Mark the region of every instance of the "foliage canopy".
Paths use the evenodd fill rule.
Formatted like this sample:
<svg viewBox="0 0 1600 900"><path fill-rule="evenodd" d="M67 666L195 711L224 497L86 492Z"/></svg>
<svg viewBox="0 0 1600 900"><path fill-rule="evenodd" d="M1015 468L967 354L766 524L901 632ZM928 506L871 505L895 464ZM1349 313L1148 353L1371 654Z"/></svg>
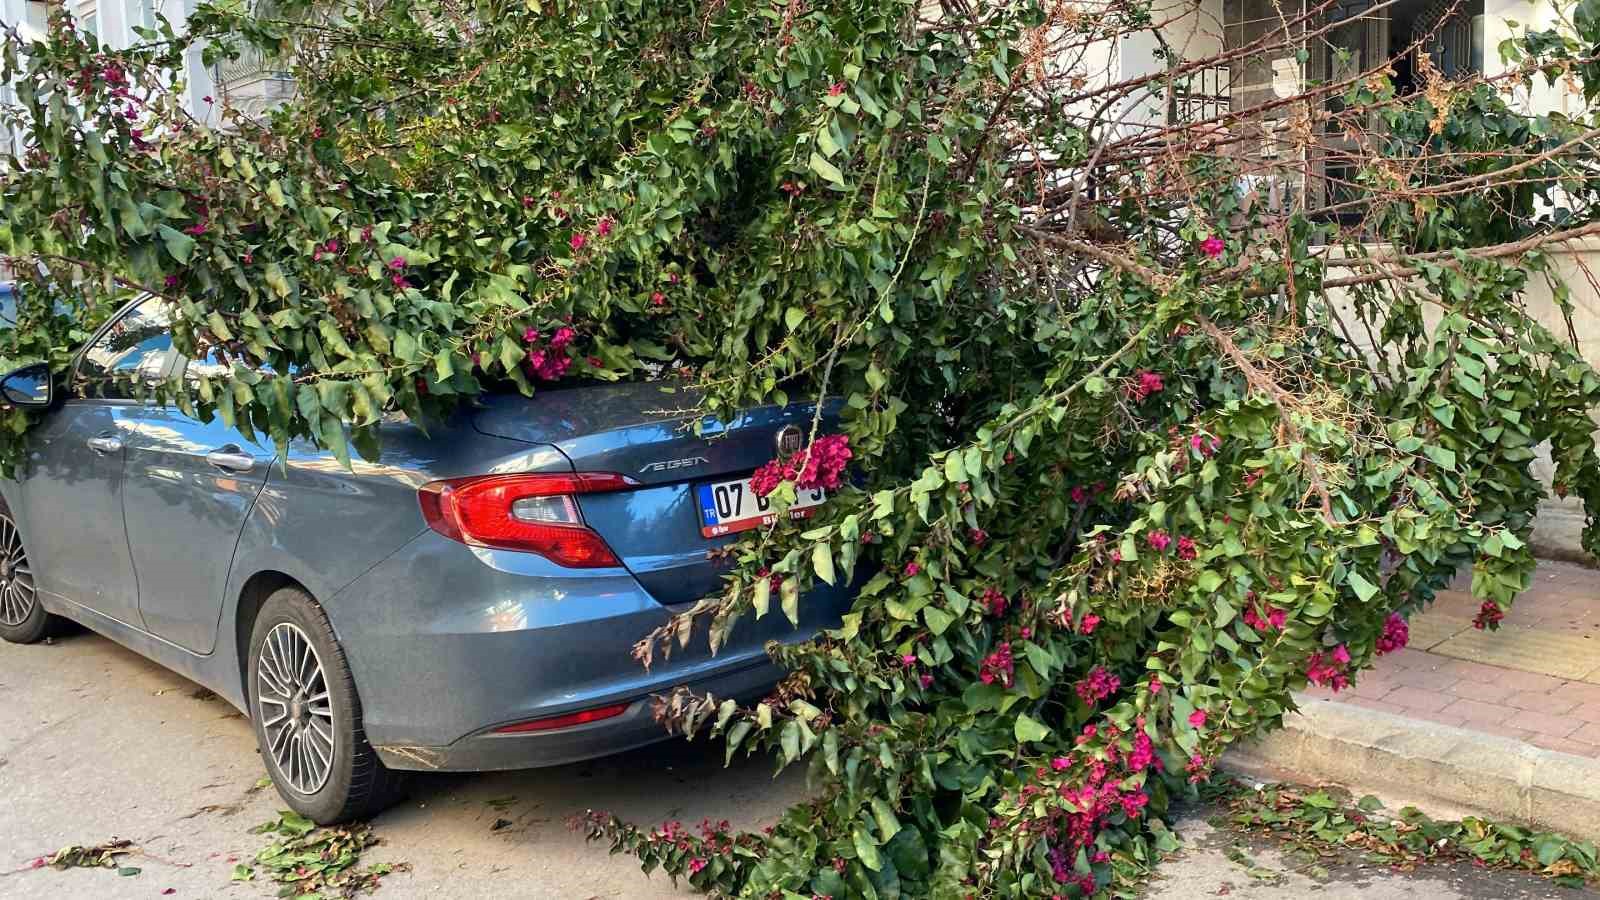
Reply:
<svg viewBox="0 0 1600 900"><path fill-rule="evenodd" d="M1171 840L1158 820L1236 738L1277 725L1307 681L1341 687L1377 654L1404 644L1406 619L1466 566L1489 628L1529 580L1538 448L1554 458L1557 486L1589 503L1591 552L1600 480L1592 433L1600 376L1523 305L1530 284L1546 281L1565 307L1548 248L1595 232L1593 121L1515 112L1502 92L1537 81L1590 93L1596 16L1506 42L1506 75L1449 82L1418 61L1416 84L1402 84L1389 60L1258 109L1231 108L1201 122L1141 125L1131 109L1217 63L1301 48L1270 37L1210 60L1182 60L1153 76L1116 83L1092 65L1092 48L1163 24L1148 4L870 0L600 0L515 3L397 0L336 8L281 5L274 19L213 5L127 51L103 48L58 13L46 43L6 42L2 73L16 87L27 146L0 177L0 248L25 282L16 327L0 329L0 353L65 366L73 348L120 297L143 290L171 301L181 351L223 363L200 378L157 386L158 398L286 445L308 437L345 458L378 456L377 422L392 410L426 423L491 388L534 392L555 381L652 377L679 385L709 414L831 395L842 399L854 471L815 519L744 539L725 588L638 645L644 664L684 639L722 640L742 617L792 613L816 580L862 585L843 627L777 655L791 675L763 704L681 695L661 700L669 725L812 766L819 792L762 835L639 828L596 814L590 831L709 892L748 896L1033 896L1113 890ZM301 93L266 119L210 128L186 115L170 84L194 46L213 59L253 46L291 61ZM1252 127L1273 110L1285 116L1286 152L1262 158ZM19 465L30 413L10 410L0 463ZM1290 24L1315 33L1322 6Z"/></svg>

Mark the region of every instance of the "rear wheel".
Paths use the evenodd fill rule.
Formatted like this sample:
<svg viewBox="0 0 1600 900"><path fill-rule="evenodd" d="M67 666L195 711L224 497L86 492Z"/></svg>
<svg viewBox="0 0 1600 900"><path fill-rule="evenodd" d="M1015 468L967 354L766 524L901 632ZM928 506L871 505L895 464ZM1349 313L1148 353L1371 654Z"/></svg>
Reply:
<svg viewBox="0 0 1600 900"><path fill-rule="evenodd" d="M251 716L263 759L278 791L293 810L323 825L371 816L401 798L403 785L401 776L385 768L366 739L362 725L360 701L343 652L322 609L299 587L285 587L272 594L263 605L252 632L247 666Z"/></svg>
<svg viewBox="0 0 1600 900"><path fill-rule="evenodd" d="M38 600L32 569L23 545L20 532L8 507L0 500L0 638L13 643L27 644L36 642L53 633L60 620L55 616L46 612Z"/></svg>

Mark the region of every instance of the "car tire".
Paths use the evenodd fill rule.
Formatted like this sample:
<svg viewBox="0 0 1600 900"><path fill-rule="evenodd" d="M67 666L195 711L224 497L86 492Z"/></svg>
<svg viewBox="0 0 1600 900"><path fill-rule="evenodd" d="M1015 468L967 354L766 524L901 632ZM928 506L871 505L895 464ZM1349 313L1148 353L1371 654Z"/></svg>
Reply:
<svg viewBox="0 0 1600 900"><path fill-rule="evenodd" d="M7 504L0 499L0 639L17 644L35 643L57 632L62 620L46 611L41 604L18 526Z"/></svg>
<svg viewBox="0 0 1600 900"><path fill-rule="evenodd" d="M324 826L369 817L398 801L404 794L404 777L384 767L365 736L359 697L345 656L323 610L306 591L290 585L276 591L265 600L253 627L247 661L249 709L263 761L280 795L294 811Z"/></svg>

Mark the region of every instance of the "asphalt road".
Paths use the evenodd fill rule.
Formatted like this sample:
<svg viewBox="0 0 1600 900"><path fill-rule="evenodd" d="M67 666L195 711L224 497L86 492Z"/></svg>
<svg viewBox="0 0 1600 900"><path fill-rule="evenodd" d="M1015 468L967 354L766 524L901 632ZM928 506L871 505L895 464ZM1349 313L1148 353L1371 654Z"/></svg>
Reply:
<svg viewBox="0 0 1600 900"><path fill-rule="evenodd" d="M80 631L43 646L0 645L0 874L0 898L266 898L276 893L268 883L231 883L233 863L249 860L265 840L248 832L280 808L271 789L251 791L263 774L248 723L230 707L190 683L98 636ZM568 817L589 807L609 809L634 820L726 818L745 828L769 822L806 790L799 770L774 778L765 761L746 761L724 770L718 746L675 742L585 764L519 773L421 778L409 801L373 822L382 843L367 852L366 862L407 862L413 869L387 877L376 897L653 898L682 896L659 874L647 879L629 857L612 857L566 827ZM1269 847L1249 847L1256 874L1227 857L1233 836L1211 830L1198 809L1179 824L1190 848L1163 867L1149 894L1162 900L1215 896L1250 898L1553 898L1594 900L1600 895L1555 888L1530 877L1492 874L1466 867L1403 875L1381 868L1335 867L1328 880L1312 880ZM127 863L143 870L130 878L105 870L25 869L29 861L69 844L96 844L115 838L130 838L145 852Z"/></svg>

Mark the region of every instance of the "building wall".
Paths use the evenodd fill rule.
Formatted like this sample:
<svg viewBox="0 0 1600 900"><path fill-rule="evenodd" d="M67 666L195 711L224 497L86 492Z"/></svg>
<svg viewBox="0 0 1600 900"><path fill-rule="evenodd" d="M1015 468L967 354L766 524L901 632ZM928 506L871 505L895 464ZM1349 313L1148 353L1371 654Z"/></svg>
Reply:
<svg viewBox="0 0 1600 900"><path fill-rule="evenodd" d="M133 30L138 27L155 27L159 16L167 18L175 30L181 31L197 0L53 0L48 4L42 0L0 0L0 19L8 23L19 23L19 30L25 40L42 40L45 32L48 7L58 2L67 3L79 28L93 33L104 46L119 48L133 46L144 40ZM203 98L218 93L210 71L202 64L199 49L193 49L178 85L184 105L197 119L208 122L216 120L218 111L215 103L206 103ZM10 100L13 96L9 85L0 86L0 99Z"/></svg>

